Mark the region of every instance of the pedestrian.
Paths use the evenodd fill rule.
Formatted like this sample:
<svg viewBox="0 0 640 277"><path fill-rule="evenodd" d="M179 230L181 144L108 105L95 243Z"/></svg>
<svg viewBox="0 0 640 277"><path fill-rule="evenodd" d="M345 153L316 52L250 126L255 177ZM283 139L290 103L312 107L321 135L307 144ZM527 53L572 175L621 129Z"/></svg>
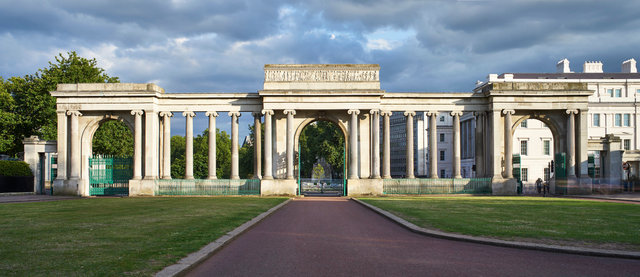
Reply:
<svg viewBox="0 0 640 277"><path fill-rule="evenodd" d="M543 185L543 197L546 197L547 194L549 194L549 185L548 181L546 182L544 182Z"/></svg>
<svg viewBox="0 0 640 277"><path fill-rule="evenodd" d="M537 193L540 194L541 192L542 186L542 182L543 182L541 178L538 178L535 184L536 185Z"/></svg>

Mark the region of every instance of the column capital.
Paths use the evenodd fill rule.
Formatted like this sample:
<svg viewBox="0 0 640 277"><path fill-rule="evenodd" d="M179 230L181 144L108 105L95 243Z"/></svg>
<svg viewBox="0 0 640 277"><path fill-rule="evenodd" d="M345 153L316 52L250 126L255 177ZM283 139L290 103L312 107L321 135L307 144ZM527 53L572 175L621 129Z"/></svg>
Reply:
<svg viewBox="0 0 640 277"><path fill-rule="evenodd" d="M253 117L260 118L262 117L262 113L260 112L252 112Z"/></svg>
<svg viewBox="0 0 640 277"><path fill-rule="evenodd" d="M164 111L162 112L161 113L160 111L159 116L164 117L172 117L173 115L173 113L172 112Z"/></svg>
<svg viewBox="0 0 640 277"><path fill-rule="evenodd" d="M416 115L415 111L405 111L404 114L404 116L412 116L412 117Z"/></svg>
<svg viewBox="0 0 640 277"><path fill-rule="evenodd" d="M143 111L138 109L139 110L133 110L129 113L131 113L131 115L141 116L143 113Z"/></svg>
<svg viewBox="0 0 640 277"><path fill-rule="evenodd" d="M573 114L575 115L578 114L579 110L577 109L567 109L566 112L566 114L570 115Z"/></svg>
<svg viewBox="0 0 640 277"><path fill-rule="evenodd" d="M188 117L195 117L195 113L191 111L184 111L183 114L183 116Z"/></svg>
<svg viewBox="0 0 640 277"><path fill-rule="evenodd" d="M207 111L205 114L206 116L211 117L217 117L219 114L215 111Z"/></svg>
<svg viewBox="0 0 640 277"><path fill-rule="evenodd" d="M377 114L381 114L381 111L378 109L372 109L368 112L373 115Z"/></svg>
<svg viewBox="0 0 640 277"><path fill-rule="evenodd" d="M283 113L286 115L290 114L292 115L296 115L296 111L292 109L286 109L288 110L284 110Z"/></svg>
<svg viewBox="0 0 640 277"><path fill-rule="evenodd" d="M347 111L349 113L347 114L352 114L359 115L360 113L361 112L357 109L351 109Z"/></svg>
<svg viewBox="0 0 640 277"><path fill-rule="evenodd" d="M454 111L450 112L451 117L452 116L457 116L455 115L459 116L462 116L463 114L463 112L461 111Z"/></svg>
<svg viewBox="0 0 640 277"><path fill-rule="evenodd" d="M380 113L381 116L391 116L392 114L392 112L387 110L381 110Z"/></svg>
<svg viewBox="0 0 640 277"><path fill-rule="evenodd" d="M433 111L427 111L427 116L436 116L440 113L436 110L431 110Z"/></svg>
<svg viewBox="0 0 640 277"><path fill-rule="evenodd" d="M274 113L274 111L269 109L264 109L260 112L264 115L273 115Z"/></svg>
<svg viewBox="0 0 640 277"><path fill-rule="evenodd" d="M504 109L503 111L502 109L502 114L507 115L507 114L512 115L515 113L515 110L509 109Z"/></svg>
<svg viewBox="0 0 640 277"><path fill-rule="evenodd" d="M76 110L74 111L69 110L71 111L67 111L66 113L67 115L78 116L83 116L81 115L83 114Z"/></svg>
<svg viewBox="0 0 640 277"><path fill-rule="evenodd" d="M227 114L232 117L234 117L232 116L239 117L241 116L241 113L238 111L232 111Z"/></svg>

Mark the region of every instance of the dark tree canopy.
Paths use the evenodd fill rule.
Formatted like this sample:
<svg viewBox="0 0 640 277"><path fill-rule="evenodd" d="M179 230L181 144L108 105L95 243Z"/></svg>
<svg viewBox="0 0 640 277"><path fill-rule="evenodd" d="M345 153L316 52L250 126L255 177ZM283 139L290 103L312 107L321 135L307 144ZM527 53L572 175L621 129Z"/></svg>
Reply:
<svg viewBox="0 0 640 277"><path fill-rule="evenodd" d="M126 125L125 123L115 120L108 120L100 125L95 134L92 141L92 149L94 155L106 155L118 157L133 157L133 137L132 133Z"/></svg>
<svg viewBox="0 0 640 277"><path fill-rule="evenodd" d="M216 151L217 161L216 177L222 179L226 179L230 177L231 158L231 143L230 136L224 131L216 130ZM208 176L208 149L209 132L207 128L201 135L194 137L193 149L194 157L193 165L194 174L194 178L199 179L206 179ZM185 172L185 137L181 136L173 136L171 139L171 174L172 178L180 179L184 178Z"/></svg>
<svg viewBox="0 0 640 277"><path fill-rule="evenodd" d="M343 178L344 173L344 135L341 129L333 123L326 121L315 121L305 127L302 132L299 139L300 147L300 157L301 161L300 176L303 178L311 178L313 171L313 166L320 158L324 158L327 163L332 167L332 178L336 179Z"/></svg>
<svg viewBox="0 0 640 277"><path fill-rule="evenodd" d="M76 52L72 51L65 55L61 53L55 57L55 62L50 62L48 67L40 69L34 74L21 77L11 77L5 81L0 79L0 109L0 127L4 131L0 131L0 153L15 154L23 150L22 140L32 135L38 135L41 139L50 140L57 140L57 123L55 98L49 92L57 90L57 84L64 83L110 83L119 82L119 78L108 76L103 69L98 67L96 60L79 57ZM7 97L12 97L14 101L8 101ZM14 114L12 116L6 113Z"/></svg>

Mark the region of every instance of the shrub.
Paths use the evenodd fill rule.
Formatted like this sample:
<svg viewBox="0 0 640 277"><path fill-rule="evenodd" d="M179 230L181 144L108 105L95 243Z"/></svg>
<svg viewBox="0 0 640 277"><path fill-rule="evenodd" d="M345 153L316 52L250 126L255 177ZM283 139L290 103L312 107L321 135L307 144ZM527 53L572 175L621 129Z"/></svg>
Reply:
<svg viewBox="0 0 640 277"><path fill-rule="evenodd" d="M33 174L27 163L23 161L10 161L0 160L0 176L21 176L32 177Z"/></svg>

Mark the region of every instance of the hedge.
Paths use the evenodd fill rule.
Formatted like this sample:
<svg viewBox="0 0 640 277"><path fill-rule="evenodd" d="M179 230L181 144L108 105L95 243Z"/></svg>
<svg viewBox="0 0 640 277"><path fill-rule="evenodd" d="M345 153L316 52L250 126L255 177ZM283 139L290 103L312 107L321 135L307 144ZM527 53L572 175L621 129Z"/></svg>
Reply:
<svg viewBox="0 0 640 277"><path fill-rule="evenodd" d="M27 163L23 161L12 161L0 160L0 176L21 176L32 177L33 174Z"/></svg>

